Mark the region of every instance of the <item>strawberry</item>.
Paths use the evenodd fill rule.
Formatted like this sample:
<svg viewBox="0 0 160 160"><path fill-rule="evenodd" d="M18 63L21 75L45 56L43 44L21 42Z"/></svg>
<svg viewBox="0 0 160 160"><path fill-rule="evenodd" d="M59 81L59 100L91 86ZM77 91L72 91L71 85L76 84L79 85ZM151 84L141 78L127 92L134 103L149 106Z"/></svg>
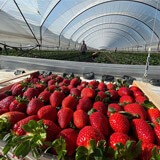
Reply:
<svg viewBox="0 0 160 160"><path fill-rule="evenodd" d="M74 77L72 80L71 78L70 85L73 85L75 87L81 83L81 81L80 77Z"/></svg>
<svg viewBox="0 0 160 160"><path fill-rule="evenodd" d="M84 97L80 99L79 102L77 106L77 110L80 109L85 110L83 111L88 112L92 107L92 103L91 99L87 97Z"/></svg>
<svg viewBox="0 0 160 160"><path fill-rule="evenodd" d="M150 108L147 110L147 114L148 118L152 123L157 124L158 124L157 119L160 118L160 112L158 108Z"/></svg>
<svg viewBox="0 0 160 160"><path fill-rule="evenodd" d="M44 125L46 125L47 126L46 131L47 134L45 142L46 141L51 141L51 142L56 139L57 135L59 134L61 130L59 126L53 122L54 121L44 119L43 121Z"/></svg>
<svg viewBox="0 0 160 160"><path fill-rule="evenodd" d="M4 91L3 93L0 93L0 101L5 98L7 97L7 95Z"/></svg>
<svg viewBox="0 0 160 160"><path fill-rule="evenodd" d="M151 143L142 143L142 148L141 157L140 155L141 160L151 160L152 155L152 151L154 147L158 148L157 147L155 144Z"/></svg>
<svg viewBox="0 0 160 160"><path fill-rule="evenodd" d="M45 90L41 92L38 96L38 98L42 100L42 101L46 103L47 102L49 102L49 100L51 93L49 91Z"/></svg>
<svg viewBox="0 0 160 160"><path fill-rule="evenodd" d="M44 90L46 90L52 93L56 90L57 90L58 87L55 85L51 85L49 86Z"/></svg>
<svg viewBox="0 0 160 160"><path fill-rule="evenodd" d="M92 113L89 117L89 118L91 126L95 128L96 129L105 136L105 137L109 135L109 123L108 119L105 115L100 112L96 112Z"/></svg>
<svg viewBox="0 0 160 160"><path fill-rule="evenodd" d="M35 78L39 78L38 77L40 74L38 70L37 72L31 73L30 76L31 79Z"/></svg>
<svg viewBox="0 0 160 160"><path fill-rule="evenodd" d="M5 131L11 128L12 126L13 128L13 125L22 119L24 119L26 116L24 113L16 111L10 111L12 112L7 112L1 115L0 116L0 131L4 131L5 129Z"/></svg>
<svg viewBox="0 0 160 160"><path fill-rule="evenodd" d="M141 119L133 119L132 121L132 125L135 136L136 137L138 137L136 138L143 141L141 142L148 143L154 143L155 139L155 134L152 128L145 120Z"/></svg>
<svg viewBox="0 0 160 160"><path fill-rule="evenodd" d="M127 134L129 132L130 126L129 120L123 115L119 113L112 113L114 114L110 115L109 120L110 127L112 128L114 132L118 132Z"/></svg>
<svg viewBox="0 0 160 160"><path fill-rule="evenodd" d="M69 95L70 91L71 90L67 87L69 86L61 86L60 89L65 95L65 96Z"/></svg>
<svg viewBox="0 0 160 160"><path fill-rule="evenodd" d="M38 110L37 114L39 119L43 119L50 120L54 122L56 122L57 118L57 112L56 107L54 107L50 105L47 105L42 107Z"/></svg>
<svg viewBox="0 0 160 160"><path fill-rule="evenodd" d="M126 145L126 143L128 140L132 140L131 139L127 134L118 132L115 132L111 134L109 140L109 146L110 146L114 149L116 149L116 144L119 143L123 143L121 144Z"/></svg>
<svg viewBox="0 0 160 160"><path fill-rule="evenodd" d="M37 89L35 88L27 88L27 89L23 94L24 97L27 97L28 100L32 100L30 99L37 97L39 93Z"/></svg>
<svg viewBox="0 0 160 160"><path fill-rule="evenodd" d="M138 115L139 117L140 118L144 120L146 120L147 114L146 110L144 109L145 108L140 105L141 104L134 103L130 103L132 104L128 104L123 107L125 111L130 113L134 115Z"/></svg>
<svg viewBox="0 0 160 160"><path fill-rule="evenodd" d="M93 103L93 108L102 113L105 115L106 115L107 109L106 105L102 102L101 101L97 101Z"/></svg>
<svg viewBox="0 0 160 160"><path fill-rule="evenodd" d="M11 102L15 100L15 97L13 96L9 96L5 98L0 101L0 109L5 109L9 110L9 106L11 103Z"/></svg>
<svg viewBox="0 0 160 160"><path fill-rule="evenodd" d="M77 133L74 129L70 128L66 128L68 129L64 129L58 134L57 138L61 138L60 137L64 138L64 139L66 143L67 156L70 156L74 154L76 149L76 143L77 137Z"/></svg>
<svg viewBox="0 0 160 160"><path fill-rule="evenodd" d="M63 81L63 77L59 75L58 76L57 75L55 79L57 80L55 81L59 83Z"/></svg>
<svg viewBox="0 0 160 160"><path fill-rule="evenodd" d="M24 87L23 83L18 83L11 88L12 95L16 96L20 95L21 97L23 94L23 90L25 89L25 85Z"/></svg>
<svg viewBox="0 0 160 160"><path fill-rule="evenodd" d="M105 83L103 82L99 82L98 86L98 90L101 91L106 91L107 89L107 87Z"/></svg>
<svg viewBox="0 0 160 160"><path fill-rule="evenodd" d="M112 89L110 90L108 90L107 93L109 93L110 99L114 101L117 101L119 99L119 95L117 91Z"/></svg>
<svg viewBox="0 0 160 160"><path fill-rule="evenodd" d="M81 91L77 88L73 88L70 90L70 94L76 96L76 97L80 97L81 93Z"/></svg>
<svg viewBox="0 0 160 160"><path fill-rule="evenodd" d="M107 99L107 94L103 91L99 91L97 94L95 99L97 100L98 99L99 101L103 101L106 97Z"/></svg>
<svg viewBox="0 0 160 160"><path fill-rule="evenodd" d="M63 108L59 110L57 114L58 118L58 123L59 125L62 129L67 128L72 120L73 116L73 110L70 108Z"/></svg>
<svg viewBox="0 0 160 160"><path fill-rule="evenodd" d="M128 88L132 91L139 91L140 90L137 86L133 86L133 85Z"/></svg>
<svg viewBox="0 0 160 160"><path fill-rule="evenodd" d="M88 82L88 87L90 87L94 89L96 89L98 86L99 82L95 80L90 80L92 81Z"/></svg>
<svg viewBox="0 0 160 160"><path fill-rule="evenodd" d="M36 115L39 109L44 106L44 104L41 100L37 98L32 98L34 99L30 100L30 102L29 102L27 107L26 112L28 115Z"/></svg>
<svg viewBox="0 0 160 160"><path fill-rule="evenodd" d="M48 84L48 86L54 85L56 82L56 80L52 79L50 80L49 80L47 84Z"/></svg>
<svg viewBox="0 0 160 160"><path fill-rule="evenodd" d="M135 97L135 102L139 103L141 105L147 100L149 99L145 96L141 95Z"/></svg>
<svg viewBox="0 0 160 160"><path fill-rule="evenodd" d="M70 80L65 78L66 79L62 79L64 80L62 81L64 85L69 85L70 84Z"/></svg>
<svg viewBox="0 0 160 160"><path fill-rule="evenodd" d="M156 124L154 127L154 131L156 136L156 143L159 147L160 145L160 124Z"/></svg>
<svg viewBox="0 0 160 160"><path fill-rule="evenodd" d="M12 101L9 107L10 112L11 111L15 111L24 112L25 114L27 106L28 102L28 101L25 97L21 97L19 96L17 97L16 98L14 101Z"/></svg>
<svg viewBox="0 0 160 160"><path fill-rule="evenodd" d="M119 96L130 95L131 95L131 91L128 89L130 88L124 87L123 86L119 88L118 91Z"/></svg>
<svg viewBox="0 0 160 160"><path fill-rule="evenodd" d="M107 89L110 90L114 90L115 88L115 84L114 84L111 82L110 82L106 84Z"/></svg>
<svg viewBox="0 0 160 160"><path fill-rule="evenodd" d="M62 104L62 108L71 108L73 111L75 109L78 103L78 101L74 96L70 95L69 95L63 99Z"/></svg>
<svg viewBox="0 0 160 160"><path fill-rule="evenodd" d="M81 129L78 135L76 143L78 147L81 146L83 146L88 149L90 148L90 142L91 140L95 140L96 144L98 141L105 140L105 137L102 135L104 134L102 134L93 127L91 126L85 126L85 127Z"/></svg>
<svg viewBox="0 0 160 160"><path fill-rule="evenodd" d="M96 93L94 89L90 88L86 88L88 87L84 88L83 88L81 92L81 96L82 98L85 97L91 98L91 99L95 97Z"/></svg>
<svg viewBox="0 0 160 160"><path fill-rule="evenodd" d="M141 96L143 96L144 95L142 91L138 90L134 91L133 92L134 97Z"/></svg>
<svg viewBox="0 0 160 160"><path fill-rule="evenodd" d="M45 84L41 83L37 83L32 86L38 90L38 93L40 93L46 88Z"/></svg>
<svg viewBox="0 0 160 160"><path fill-rule="evenodd" d="M88 124L89 120L89 116L88 115L84 110L80 109L78 110L76 110L73 114L73 122L75 126L79 129L83 128L84 127Z"/></svg>
<svg viewBox="0 0 160 160"><path fill-rule="evenodd" d="M55 91L51 94L50 99L50 103L53 107L57 107L61 105L62 101L65 97L65 94L63 92L59 91Z"/></svg>
<svg viewBox="0 0 160 160"><path fill-rule="evenodd" d="M4 113L8 112L8 109L0 109L0 115L4 114Z"/></svg>
<svg viewBox="0 0 160 160"><path fill-rule="evenodd" d="M108 105L108 109L107 114L109 116L114 113L117 112L122 111L123 110L121 106L119 104L115 103L111 103Z"/></svg>
<svg viewBox="0 0 160 160"><path fill-rule="evenodd" d="M119 104L120 103L123 105L131 103L134 103L134 100L131 96L127 95L123 95L125 96L121 96L119 100Z"/></svg>
<svg viewBox="0 0 160 160"><path fill-rule="evenodd" d="M27 133L23 130L23 126L29 122L30 120L34 120L38 121L39 119L37 115L31 115L33 116L29 116L27 117L22 119L16 123L14 124L13 128L13 132L17 135L22 136L20 135L24 135Z"/></svg>

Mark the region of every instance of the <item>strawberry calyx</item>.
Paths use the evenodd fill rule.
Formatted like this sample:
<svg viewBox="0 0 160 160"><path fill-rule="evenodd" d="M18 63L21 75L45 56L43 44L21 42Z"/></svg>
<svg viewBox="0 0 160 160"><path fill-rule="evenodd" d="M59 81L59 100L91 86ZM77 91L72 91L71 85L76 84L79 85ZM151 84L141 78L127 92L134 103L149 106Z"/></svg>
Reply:
<svg viewBox="0 0 160 160"><path fill-rule="evenodd" d="M0 132L7 131L9 130L11 125L10 124L7 117L1 117L0 120Z"/></svg>
<svg viewBox="0 0 160 160"><path fill-rule="evenodd" d="M27 98L25 97L21 97L20 95L16 97L16 100L20 103L27 104L29 102Z"/></svg>
<svg viewBox="0 0 160 160"><path fill-rule="evenodd" d="M53 147L55 150L58 156L58 160L65 160L65 157L67 153L66 146L66 141L65 140L61 135L60 138L54 140L49 148Z"/></svg>
<svg viewBox="0 0 160 160"><path fill-rule="evenodd" d="M128 160L132 160L138 158L141 153L142 146L142 142L140 141L139 140L136 144L135 141L128 140L125 145L121 143L117 143L116 145L116 149L114 153L114 159L117 160L123 159Z"/></svg>
<svg viewBox="0 0 160 160"><path fill-rule="evenodd" d="M132 114L128 112L124 111L120 111L117 113L123 114L126 118L130 120L134 118L138 118L141 117L137 114Z"/></svg>
<svg viewBox="0 0 160 160"><path fill-rule="evenodd" d="M40 157L43 152L43 145L45 144L46 134L46 126L44 125L42 120L38 121L38 122L34 120L31 120L27 123L29 124L24 125L23 128L27 133L26 135L22 136L18 136L16 135L12 132L6 135L3 139L6 143L6 144L2 151L4 155L8 155L6 154L11 150L14 155L18 157L23 158L29 154L31 152L34 158L35 156L36 160L39 156Z"/></svg>
<svg viewBox="0 0 160 160"><path fill-rule="evenodd" d="M91 141L90 139L90 146L91 147L87 148L83 146L79 146L76 150L76 152L75 159L78 160L88 160L93 159L91 160L101 159L105 158L107 160L111 159L106 155L108 155L112 152L110 152L108 147L106 147L106 141L102 140L103 141L98 141L96 145L96 141L92 139Z"/></svg>
<svg viewBox="0 0 160 160"><path fill-rule="evenodd" d="M146 99L142 105L144 108L149 109L153 108L157 108L151 101L147 100Z"/></svg>

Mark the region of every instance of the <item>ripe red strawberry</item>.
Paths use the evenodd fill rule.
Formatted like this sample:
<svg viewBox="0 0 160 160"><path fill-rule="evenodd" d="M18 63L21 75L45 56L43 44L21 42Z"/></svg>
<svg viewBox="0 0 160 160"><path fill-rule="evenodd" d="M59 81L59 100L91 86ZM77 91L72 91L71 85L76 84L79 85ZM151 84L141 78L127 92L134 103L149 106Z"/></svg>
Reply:
<svg viewBox="0 0 160 160"><path fill-rule="evenodd" d="M26 124L31 120L35 120L38 121L39 119L37 115L31 115L33 116L29 116L25 118L20 120L16 123L14 124L13 128L13 132L17 135L22 136L20 135L25 135L26 133L23 129L22 127Z"/></svg>
<svg viewBox="0 0 160 160"><path fill-rule="evenodd" d="M147 143L154 143L155 139L155 134L152 128L145 120L141 119L133 119L132 121L132 125L135 136L140 140L142 140L142 142Z"/></svg>
<svg viewBox="0 0 160 160"><path fill-rule="evenodd" d="M9 96L5 98L0 101L0 109L7 109L9 112L9 106L11 103L11 102L15 100L15 97L13 96Z"/></svg>
<svg viewBox="0 0 160 160"><path fill-rule="evenodd" d="M53 122L54 121L44 119L43 122L47 127L46 130L47 136L46 137L46 141L50 141L51 142L56 139L57 135L59 134L61 130L59 126Z"/></svg>
<svg viewBox="0 0 160 160"><path fill-rule="evenodd" d="M94 89L96 89L98 87L99 81L94 80L90 80L92 81L88 82L88 86Z"/></svg>
<svg viewBox="0 0 160 160"><path fill-rule="evenodd" d="M134 99L130 96L129 95L125 95L120 97L119 102L123 105L131 103L134 103Z"/></svg>
<svg viewBox="0 0 160 160"><path fill-rule="evenodd" d="M97 101L93 103L93 108L102 113L105 115L106 115L107 109L106 105L101 101Z"/></svg>
<svg viewBox="0 0 160 160"><path fill-rule="evenodd" d="M49 102L49 100L51 93L49 91L45 90L41 92L38 96L38 98L42 100L44 102Z"/></svg>
<svg viewBox="0 0 160 160"><path fill-rule="evenodd" d="M12 111L17 111L26 113L27 103L28 105L28 101L25 97L21 97L20 96L16 97L17 98L13 101L12 101L9 107L9 110Z"/></svg>
<svg viewBox="0 0 160 160"><path fill-rule="evenodd" d="M157 146L155 144L151 143L142 143L142 148L141 157L140 155L141 160L150 160L152 156L152 150L155 146L157 149Z"/></svg>
<svg viewBox="0 0 160 160"><path fill-rule="evenodd" d="M0 101L5 98L7 97L7 95L4 91L3 93L0 93Z"/></svg>
<svg viewBox="0 0 160 160"><path fill-rule="evenodd" d="M56 85L52 85L48 86L45 90L46 90L52 93L58 88Z"/></svg>
<svg viewBox="0 0 160 160"><path fill-rule="evenodd" d="M96 112L92 113L89 117L89 118L91 126L95 128L96 129L105 136L105 137L109 135L109 123L108 119L105 115L100 112Z"/></svg>
<svg viewBox="0 0 160 160"><path fill-rule="evenodd" d="M110 115L109 120L110 127L112 128L114 132L118 132L127 134L129 132L130 126L129 120L123 115L119 113L112 113L114 114Z"/></svg>
<svg viewBox="0 0 160 160"><path fill-rule="evenodd" d="M41 94L42 90L43 92L46 87L44 83L37 83L33 85L35 89L36 88L38 91L39 94L40 92Z"/></svg>
<svg viewBox="0 0 160 160"><path fill-rule="evenodd" d="M154 131L156 136L156 143L159 147L160 145L160 124L156 124L154 127Z"/></svg>
<svg viewBox="0 0 160 160"><path fill-rule="evenodd" d="M76 110L73 114L73 122L75 126L79 129L83 128L84 127L88 124L89 120L89 116L88 115L84 110L80 109L78 110Z"/></svg>
<svg viewBox="0 0 160 160"><path fill-rule="evenodd" d="M114 84L111 82L110 82L106 84L107 89L110 90L114 90L115 88L115 84Z"/></svg>
<svg viewBox="0 0 160 160"><path fill-rule="evenodd" d="M65 78L66 79L62 79L64 80L62 81L64 85L69 85L70 84L70 80Z"/></svg>
<svg viewBox="0 0 160 160"><path fill-rule="evenodd" d="M160 112L158 108L150 108L147 110L147 114L148 118L152 123L157 124L158 124L157 118L160 118Z"/></svg>
<svg viewBox="0 0 160 160"><path fill-rule="evenodd" d="M60 87L61 93L62 91L65 95L65 96L69 95L70 91L71 90L67 87L69 86L62 86Z"/></svg>
<svg viewBox="0 0 160 160"><path fill-rule="evenodd" d="M11 111L13 112L7 112L1 115L0 116L0 129L1 133L3 131L9 131L7 130L11 128L12 126L13 128L13 125L22 119L24 119L26 116L24 113L16 111Z"/></svg>
<svg viewBox="0 0 160 160"><path fill-rule="evenodd" d="M70 84L71 85L75 86L75 87L81 83L81 79L78 77L74 77L76 78L71 79Z"/></svg>
<svg viewBox="0 0 160 160"><path fill-rule="evenodd" d="M99 82L98 86L98 90L101 91L106 91L107 89L107 87L105 83L103 82Z"/></svg>
<svg viewBox="0 0 160 160"><path fill-rule="evenodd" d="M118 90L118 92L119 96L130 95L131 95L131 90L130 92L129 88L125 87L120 87Z"/></svg>
<svg viewBox="0 0 160 160"><path fill-rule="evenodd" d="M88 112L92 107L92 103L91 99L87 97L84 97L80 99L79 102L77 106L77 110L80 109L85 110L83 111Z"/></svg>
<svg viewBox="0 0 160 160"><path fill-rule="evenodd" d="M107 114L109 116L114 113L117 112L122 111L123 110L121 106L119 104L115 103L111 103L108 105L108 109Z"/></svg>
<svg viewBox="0 0 160 160"><path fill-rule="evenodd" d="M73 117L73 110L70 108L63 108L59 110L57 114L58 118L58 122L59 126L63 129L68 127L69 123L72 121Z"/></svg>
<svg viewBox="0 0 160 160"><path fill-rule="evenodd" d="M50 99L50 103L53 107L57 107L61 105L62 101L65 97L65 94L63 92L59 91L55 91L51 94Z"/></svg>
<svg viewBox="0 0 160 160"><path fill-rule="evenodd" d="M145 96L141 95L135 97L135 102L139 103L141 105L147 100L149 99Z"/></svg>
<svg viewBox="0 0 160 160"><path fill-rule="evenodd" d="M130 103L132 104L128 104L123 107L125 111L130 113L134 115L136 115L136 113L139 117L140 118L144 120L146 120L147 114L146 110L144 109L145 108L140 105L141 104L134 103Z"/></svg>
<svg viewBox="0 0 160 160"><path fill-rule="evenodd" d="M63 81L63 77L59 75L57 76L55 77L57 78L55 78L58 83L62 82Z"/></svg>
<svg viewBox="0 0 160 160"><path fill-rule="evenodd" d="M103 91L99 91L96 96L96 100L97 98L99 101L103 101L106 97L107 99L107 94Z"/></svg>
<svg viewBox="0 0 160 160"><path fill-rule="evenodd" d="M128 140L132 140L131 139L128 135L124 133L115 132L112 134L111 135L109 139L109 145L114 149L116 149L116 144L118 143L122 143L124 146Z"/></svg>
<svg viewBox="0 0 160 160"><path fill-rule="evenodd" d="M23 95L23 91L25 88L25 87L22 83L18 83L11 88L12 95L16 96L20 95L21 97Z"/></svg>
<svg viewBox="0 0 160 160"><path fill-rule="evenodd" d="M34 98L30 101L29 101L26 111L27 114L30 115L36 115L39 109L44 106L44 103L38 98Z"/></svg>
<svg viewBox="0 0 160 160"><path fill-rule="evenodd" d="M76 142L78 147L81 146L83 146L87 148L88 150L90 147L90 140L93 140L91 139L95 140L96 144L98 141L105 140L105 137L98 131L93 127L91 126L85 126L85 127L81 129L79 133L77 138L77 142Z"/></svg>
<svg viewBox="0 0 160 160"><path fill-rule="evenodd" d="M61 137L65 139L66 144L67 156L70 156L74 154L76 149L76 143L77 137L77 133L74 129L70 128L66 128L68 129L64 129L58 134L57 138Z"/></svg>
<svg viewBox="0 0 160 160"><path fill-rule="evenodd" d="M137 86L133 86L133 85L128 88L132 91L139 91L140 90Z"/></svg>
<svg viewBox="0 0 160 160"><path fill-rule="evenodd" d="M82 98L85 97L91 98L91 99L95 97L96 93L94 89L90 88L83 88L81 92L81 96Z"/></svg>
<svg viewBox="0 0 160 160"><path fill-rule="evenodd" d="M119 95L117 91L112 89L113 90L108 90L107 93L109 93L110 97L111 100L116 101L119 99Z"/></svg>
<svg viewBox="0 0 160 160"><path fill-rule="evenodd" d="M81 91L77 88L73 88L70 90L70 94L75 96L80 97L81 93Z"/></svg>
<svg viewBox="0 0 160 160"><path fill-rule="evenodd" d="M56 82L56 80L54 79L50 79L52 80L49 80L47 84L48 84L48 86L54 85Z"/></svg>
<svg viewBox="0 0 160 160"><path fill-rule="evenodd" d="M70 95L69 95L63 99L62 104L62 108L71 108L73 111L75 109L78 103L78 101L74 96Z"/></svg>
<svg viewBox="0 0 160 160"><path fill-rule="evenodd" d="M138 90L137 91L133 91L133 93L134 97L141 96L143 96L144 95L142 91Z"/></svg>
<svg viewBox="0 0 160 160"><path fill-rule="evenodd" d="M4 114L4 113L8 112L8 109L0 109L0 115Z"/></svg>
<svg viewBox="0 0 160 160"><path fill-rule="evenodd" d="M37 97L39 93L37 89L35 88L27 88L27 89L23 94L24 97L27 97L28 100L32 100L30 99Z"/></svg>
<svg viewBox="0 0 160 160"><path fill-rule="evenodd" d="M37 72L31 73L30 76L31 79L36 78L38 78L40 74L38 71Z"/></svg>
<svg viewBox="0 0 160 160"><path fill-rule="evenodd" d="M43 119L50 120L54 122L56 122L57 118L57 112L56 107L54 107L50 105L47 105L42 107L38 110L37 114L39 119Z"/></svg>

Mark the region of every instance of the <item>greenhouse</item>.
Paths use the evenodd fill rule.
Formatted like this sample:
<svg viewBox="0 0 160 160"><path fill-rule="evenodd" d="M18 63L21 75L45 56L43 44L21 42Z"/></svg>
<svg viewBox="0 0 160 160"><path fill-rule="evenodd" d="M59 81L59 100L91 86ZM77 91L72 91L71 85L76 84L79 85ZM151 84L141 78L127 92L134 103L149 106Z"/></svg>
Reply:
<svg viewBox="0 0 160 160"><path fill-rule="evenodd" d="M12 159L41 160L145 160L160 160L160 126L159 122L160 116L160 6L160 0L0 0L0 115L0 159L8 160Z"/></svg>

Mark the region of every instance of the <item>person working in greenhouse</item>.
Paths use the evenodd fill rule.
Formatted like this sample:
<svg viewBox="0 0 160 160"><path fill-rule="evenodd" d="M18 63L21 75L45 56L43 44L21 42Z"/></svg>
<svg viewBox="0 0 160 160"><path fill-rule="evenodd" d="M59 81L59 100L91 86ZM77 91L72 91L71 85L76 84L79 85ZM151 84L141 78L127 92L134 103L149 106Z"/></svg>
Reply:
<svg viewBox="0 0 160 160"><path fill-rule="evenodd" d="M84 39L83 42L81 46L81 54L84 55L87 51L87 44L86 46Z"/></svg>

